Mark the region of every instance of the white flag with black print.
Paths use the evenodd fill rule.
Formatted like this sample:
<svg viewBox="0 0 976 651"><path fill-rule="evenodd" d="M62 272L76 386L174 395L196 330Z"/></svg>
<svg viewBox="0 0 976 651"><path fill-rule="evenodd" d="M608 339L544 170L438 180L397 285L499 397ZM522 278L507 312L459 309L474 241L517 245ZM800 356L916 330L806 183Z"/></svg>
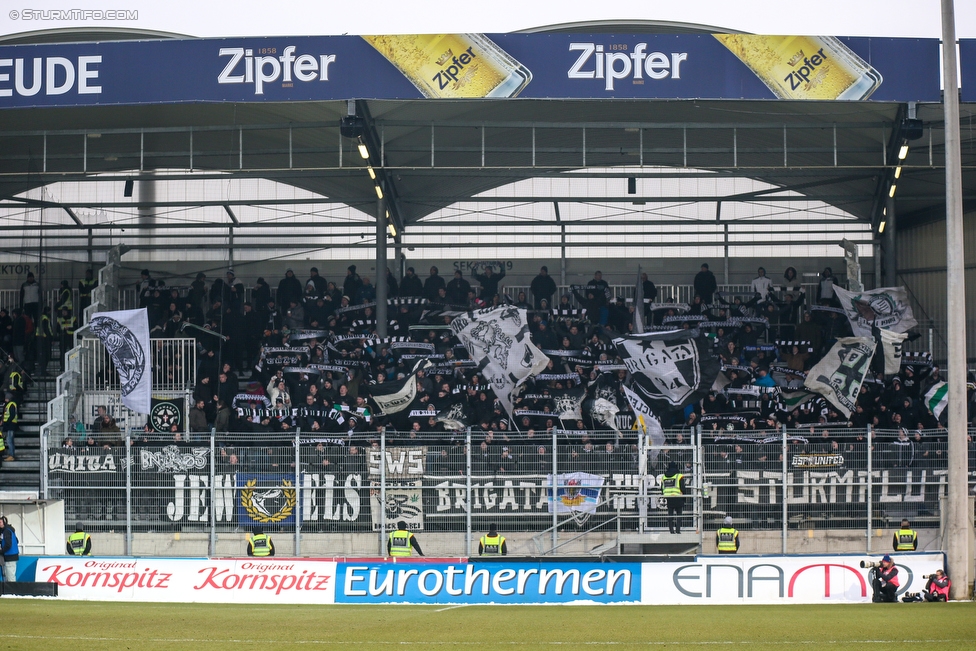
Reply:
<svg viewBox="0 0 976 651"><path fill-rule="evenodd" d="M874 339L863 337L839 338L827 355L810 370L804 384L806 388L822 395L845 415L849 417L855 407L857 398L870 367L876 346Z"/></svg>
<svg viewBox="0 0 976 651"><path fill-rule="evenodd" d="M152 395L152 373L148 315L146 307L141 309L98 313L92 317L88 327L101 341L119 373L122 404L132 411L143 414L150 414Z"/></svg>
<svg viewBox="0 0 976 651"><path fill-rule="evenodd" d="M872 325L882 330L888 330L898 333L906 332L917 324L908 300L907 290L903 287L886 287L867 291L851 292L834 285L834 291L851 324L853 334L858 337L870 337Z"/></svg>
<svg viewBox="0 0 976 651"><path fill-rule="evenodd" d="M529 377L539 374L549 364L549 358L531 342L527 321L526 310L508 306L503 306L469 312L455 318L451 324L452 330L467 350L469 357L478 363L479 372L491 386L495 396L511 418L514 399L518 389Z"/></svg>

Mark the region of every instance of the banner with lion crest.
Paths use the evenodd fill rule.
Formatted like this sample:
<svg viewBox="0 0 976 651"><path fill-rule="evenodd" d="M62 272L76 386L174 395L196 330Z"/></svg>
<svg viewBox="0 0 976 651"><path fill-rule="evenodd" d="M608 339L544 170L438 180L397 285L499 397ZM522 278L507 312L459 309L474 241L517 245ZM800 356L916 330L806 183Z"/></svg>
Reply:
<svg viewBox="0 0 976 651"><path fill-rule="evenodd" d="M142 414L149 414L151 407L152 382L150 341L147 308L142 309L97 313L91 320L89 325L91 332L100 339L119 374L122 402L129 410Z"/></svg>
<svg viewBox="0 0 976 651"><path fill-rule="evenodd" d="M469 312L454 319L451 324L452 330L467 350L469 357L478 363L479 372L490 384L495 395L510 417L512 417L514 399L518 389L529 377L539 374L549 364L549 359L530 340L526 310L509 306L502 306Z"/></svg>
<svg viewBox="0 0 976 651"><path fill-rule="evenodd" d="M896 333L903 333L918 325L908 299L907 290L903 287L884 287L868 291L852 292L834 285L834 290L850 322L854 336L860 337L872 337L872 325L881 330L889 330Z"/></svg>
<svg viewBox="0 0 976 651"><path fill-rule="evenodd" d="M275 525L293 525L296 517L297 494L294 475L270 474L238 474L236 476L239 493L238 512L238 524L243 527Z"/></svg>

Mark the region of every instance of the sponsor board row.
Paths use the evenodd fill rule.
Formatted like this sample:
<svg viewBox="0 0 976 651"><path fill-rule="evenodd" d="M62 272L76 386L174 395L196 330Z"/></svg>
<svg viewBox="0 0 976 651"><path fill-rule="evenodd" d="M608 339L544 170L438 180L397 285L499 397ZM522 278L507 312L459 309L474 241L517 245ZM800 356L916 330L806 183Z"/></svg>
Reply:
<svg viewBox="0 0 976 651"><path fill-rule="evenodd" d="M197 559L40 557L34 565L34 581L58 583L60 598L77 600L165 602L323 604L341 603L468 604L543 604L580 603L664 605L671 604L799 603L870 602L873 569L860 567L860 561L878 559L859 555L826 556L700 556L686 562L646 563L549 563L510 561L485 563L447 562L338 562L331 560L289 559ZM942 553L913 553L894 556L901 581L900 592L923 590L926 576L945 566Z"/></svg>

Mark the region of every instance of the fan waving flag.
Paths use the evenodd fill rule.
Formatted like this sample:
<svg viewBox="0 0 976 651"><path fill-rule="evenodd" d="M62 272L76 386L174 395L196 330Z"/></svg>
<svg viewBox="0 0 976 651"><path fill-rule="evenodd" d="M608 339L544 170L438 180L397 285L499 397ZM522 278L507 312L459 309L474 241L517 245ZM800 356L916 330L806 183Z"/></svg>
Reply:
<svg viewBox="0 0 976 651"><path fill-rule="evenodd" d="M854 336L860 337L870 337L872 324L882 330L888 330L898 333L906 332L917 325L905 287L888 287L859 292L851 292L834 285L834 290L850 322Z"/></svg>
<svg viewBox="0 0 976 651"><path fill-rule="evenodd" d="M945 381L934 384L924 397L926 407L931 410L936 419L939 419L948 403L948 385Z"/></svg>
<svg viewBox="0 0 976 651"><path fill-rule="evenodd" d="M617 351L632 376L631 390L651 409L659 413L667 411L681 409L705 396L711 388L721 368L720 360L713 352L712 343L696 330L677 330L650 333L637 337L624 337L613 340Z"/></svg>
<svg viewBox="0 0 976 651"><path fill-rule="evenodd" d="M469 312L454 319L451 324L452 330L467 350L469 357L477 362L479 371L491 386L497 398L508 414L512 418L514 399L519 387L531 376L538 374L548 366L549 360L530 340L526 310L507 306Z"/></svg>
<svg viewBox="0 0 976 651"><path fill-rule="evenodd" d="M151 409L152 379L149 329L147 308L142 309L99 313L93 316L89 324L91 332L100 339L119 374L122 404L132 411L143 414L149 414Z"/></svg>
<svg viewBox="0 0 976 651"><path fill-rule="evenodd" d="M417 391L417 373L432 364L425 358L416 363L408 376L399 380L362 387L370 396L384 415L397 413L409 407L416 397Z"/></svg>
<svg viewBox="0 0 976 651"><path fill-rule="evenodd" d="M868 372L876 347L875 340L863 337L839 338L825 356L809 372L804 384L806 388L822 395L848 418L854 409L865 377Z"/></svg>

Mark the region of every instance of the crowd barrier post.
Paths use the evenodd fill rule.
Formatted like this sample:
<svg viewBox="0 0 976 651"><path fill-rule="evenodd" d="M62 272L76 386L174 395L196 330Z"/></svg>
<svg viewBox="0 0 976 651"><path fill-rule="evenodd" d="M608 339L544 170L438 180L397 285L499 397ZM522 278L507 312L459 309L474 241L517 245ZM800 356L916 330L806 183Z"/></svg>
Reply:
<svg viewBox="0 0 976 651"><path fill-rule="evenodd" d="M301 430L299 426L295 431L294 446L295 478L294 476L295 495L296 503L294 541L294 556L298 558L301 554L301 507L302 503L301 494L301 462L300 458L301 446Z"/></svg>
<svg viewBox="0 0 976 651"><path fill-rule="evenodd" d="M557 464L557 433L554 427L552 435L552 473L550 482L550 501L552 513L552 532L551 536L552 542L552 549L554 552L558 544L558 510L556 507L557 501L557 482L558 484L557 473L558 469Z"/></svg>
<svg viewBox="0 0 976 651"><path fill-rule="evenodd" d="M379 538L378 540L380 556L386 556L385 540L387 532L386 513L386 441L386 426L380 427L380 445L381 457L379 466L380 474L380 497L379 504L380 516L379 520L380 524Z"/></svg>
<svg viewBox="0 0 976 651"><path fill-rule="evenodd" d="M638 474L639 478L638 487L638 532L642 535L645 531L647 516L647 459L649 452L643 427L638 430L638 447L639 452L638 461Z"/></svg>
<svg viewBox="0 0 976 651"><path fill-rule="evenodd" d="M874 433L872 424L867 424L866 448L867 465L866 488L866 553L871 554L871 549L873 522L873 445L872 445Z"/></svg>
<svg viewBox="0 0 976 651"><path fill-rule="evenodd" d="M782 552L785 556L788 552L789 495L788 468L788 445L787 441L788 429L788 425L784 424L781 426L782 438L782 524Z"/></svg>
<svg viewBox="0 0 976 651"><path fill-rule="evenodd" d="M210 500L209 517L209 537L208 552L211 557L216 556L216 545L217 541L216 524L216 510L215 506L217 502L216 489L216 461L215 428L211 428L209 435L210 456L209 471Z"/></svg>
<svg viewBox="0 0 976 651"><path fill-rule="evenodd" d="M471 448L472 442L471 429L469 426L466 430L466 504L465 508L466 512L466 556L471 557L473 552L472 545L472 453Z"/></svg>
<svg viewBox="0 0 976 651"><path fill-rule="evenodd" d="M127 425L125 429L126 465L126 522L125 545L125 553L128 557L132 555L132 543L133 539L132 520L132 484L131 477L133 460L131 446L131 426Z"/></svg>

